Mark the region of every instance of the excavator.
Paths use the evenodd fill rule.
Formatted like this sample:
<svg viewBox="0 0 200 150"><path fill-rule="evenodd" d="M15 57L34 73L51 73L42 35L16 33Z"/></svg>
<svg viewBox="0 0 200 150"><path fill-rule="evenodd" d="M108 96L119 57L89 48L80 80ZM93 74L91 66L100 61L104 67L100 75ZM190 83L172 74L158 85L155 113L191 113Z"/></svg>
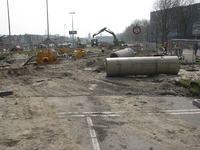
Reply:
<svg viewBox="0 0 200 150"><path fill-rule="evenodd" d="M94 37L101 33L101 32L105 31L113 35L114 39L113 40L114 45L118 46L116 45L121 44L125 44L125 42L121 40L119 41L114 33L115 32L113 32L109 29L106 27L104 27L104 28L100 30L94 34L93 33L93 39L91 40L91 44L91 45L95 45L94 44L92 41L95 41Z"/></svg>

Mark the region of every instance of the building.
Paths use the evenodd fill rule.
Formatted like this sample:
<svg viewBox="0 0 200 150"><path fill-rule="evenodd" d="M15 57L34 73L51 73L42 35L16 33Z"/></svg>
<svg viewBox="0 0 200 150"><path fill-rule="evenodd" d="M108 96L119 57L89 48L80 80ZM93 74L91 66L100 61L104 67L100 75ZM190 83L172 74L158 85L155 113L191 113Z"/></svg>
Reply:
<svg viewBox="0 0 200 150"><path fill-rule="evenodd" d="M26 44L24 45L31 45L29 46L37 45L43 41L44 40L44 36L42 35L27 34L26 35L25 33L25 38Z"/></svg>
<svg viewBox="0 0 200 150"><path fill-rule="evenodd" d="M36 35L30 34L26 34L24 35L11 35L10 37L8 36L4 36L0 37L0 44L2 48L9 48L10 46L10 39L11 41L11 45L12 47L16 45L22 46L24 47L28 46L32 46L37 45L43 41L44 39L43 35Z"/></svg>
<svg viewBox="0 0 200 150"><path fill-rule="evenodd" d="M193 30L192 34L196 37L199 37L200 35L200 21L196 22L194 22L193 25ZM199 20L200 18L200 17L199 15ZM200 15L200 13L198 14Z"/></svg>
<svg viewBox="0 0 200 150"><path fill-rule="evenodd" d="M198 38L200 38L200 30L197 31L195 30L200 28L200 3L196 3L198 4L195 4L187 6L181 6L182 10L186 12L187 14L188 9L192 10L192 14L194 15L195 14L196 16L192 18L192 20L189 25L186 32L186 39L193 39L197 37ZM158 30L157 29L155 23L156 25L156 23L155 19L154 19L157 14L162 12L162 10L158 10L160 11L154 11L150 13L150 41L153 41L158 43L162 43L161 34L162 33ZM184 33L183 29L181 29L182 24L179 24L177 28L175 27L171 30L170 31L167 36L167 40L175 38L175 39L179 38L180 39L184 39ZM169 11L172 11L178 8L171 8L173 9ZM181 18L174 18L178 20ZM176 15L177 17L179 16L177 15Z"/></svg>

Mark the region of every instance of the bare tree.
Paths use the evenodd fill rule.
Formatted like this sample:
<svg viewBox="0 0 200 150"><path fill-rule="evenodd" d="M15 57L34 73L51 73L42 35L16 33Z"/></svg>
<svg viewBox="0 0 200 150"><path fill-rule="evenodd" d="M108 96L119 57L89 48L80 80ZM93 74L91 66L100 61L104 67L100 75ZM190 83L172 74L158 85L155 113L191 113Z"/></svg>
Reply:
<svg viewBox="0 0 200 150"><path fill-rule="evenodd" d="M153 19L157 28L160 32L159 36L160 36L162 40L162 45L166 39L167 41L167 37L170 32L174 29L175 25L174 17L176 13L176 9L172 9L174 8L178 6L179 6L179 0L156 0L156 2L154 4L154 9L155 11L153 13Z"/></svg>
<svg viewBox="0 0 200 150"><path fill-rule="evenodd" d="M123 36L125 40L126 41L130 42L137 41L137 37L139 41L148 40L149 40L150 31L148 30L150 30L149 25L150 27L150 21L146 19L141 20L137 19L133 21L132 24L127 27L126 28L124 32L123 31ZM137 24L138 27L139 25L141 29L141 33L137 35L136 36L133 32L133 29Z"/></svg>
<svg viewBox="0 0 200 150"><path fill-rule="evenodd" d="M197 15L195 10L198 9L195 7L197 6L192 4L196 3L196 0L180 0L179 2L179 6L181 6L177 8L178 12L177 10L178 18L180 18L176 20L178 21L177 24L177 31L178 31L182 30L184 34L184 38L188 37L187 36L187 31L189 26L195 19ZM194 6L191 6L192 5Z"/></svg>
<svg viewBox="0 0 200 150"><path fill-rule="evenodd" d="M158 23L157 23L155 18L153 18L155 17L151 18L150 28L151 40L154 40L155 38L155 42L158 43L159 33L159 32L158 28L159 29Z"/></svg>
<svg viewBox="0 0 200 150"><path fill-rule="evenodd" d="M147 41L149 41L150 31L150 21L146 19L142 20L142 21L145 31L144 35L143 33L143 38Z"/></svg>

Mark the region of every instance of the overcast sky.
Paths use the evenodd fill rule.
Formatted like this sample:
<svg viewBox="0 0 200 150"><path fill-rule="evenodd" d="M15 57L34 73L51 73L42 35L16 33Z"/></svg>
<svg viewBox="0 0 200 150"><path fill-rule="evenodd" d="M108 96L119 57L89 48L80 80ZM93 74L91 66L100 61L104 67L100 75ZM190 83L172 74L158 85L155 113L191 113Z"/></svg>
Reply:
<svg viewBox="0 0 200 150"><path fill-rule="evenodd" d="M49 24L49 30L50 34L58 34L63 36L65 32L65 36L69 36L69 33L72 29L72 15L68 12L75 12L73 18L74 30L77 30L77 36L82 37L87 37L89 32L93 34L103 28L106 27L113 31L115 33L122 33L125 29L128 26L136 19L150 19L150 12L153 11L153 5L155 0L123 0L119 1L115 0L98 0L100 1L92 0L48 0ZM11 35L17 34L16 35L28 33L29 34L37 34L44 35L47 28L47 17L46 0L9 0L9 6L11 29ZM7 4L7 0L0 0L0 35L9 35L8 23ZM102 35L108 35L105 31Z"/></svg>

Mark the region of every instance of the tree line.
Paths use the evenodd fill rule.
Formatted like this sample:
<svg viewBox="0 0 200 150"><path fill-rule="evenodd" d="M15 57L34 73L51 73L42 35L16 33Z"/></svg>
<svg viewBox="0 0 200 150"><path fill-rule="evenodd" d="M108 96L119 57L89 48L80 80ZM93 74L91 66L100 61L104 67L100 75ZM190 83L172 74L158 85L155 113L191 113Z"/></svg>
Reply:
<svg viewBox="0 0 200 150"><path fill-rule="evenodd" d="M146 19L139 20L139 19L133 21L133 22L130 26L126 27L125 31L123 32L123 36L124 40L128 42L132 42L137 41L137 39L140 41L149 41L150 37L156 40L154 42L158 43L159 39L161 39L162 45L166 39L167 41L168 39L169 34L173 32L176 33L175 38L180 38L180 32L184 34L181 38L187 38L188 33L187 32L190 24L193 22L198 20L197 7L197 5L192 5L196 3L196 0L156 0L154 3L153 12L151 12L151 22L150 24L150 20ZM141 27L141 32L138 36L133 33L133 27L137 25Z"/></svg>

